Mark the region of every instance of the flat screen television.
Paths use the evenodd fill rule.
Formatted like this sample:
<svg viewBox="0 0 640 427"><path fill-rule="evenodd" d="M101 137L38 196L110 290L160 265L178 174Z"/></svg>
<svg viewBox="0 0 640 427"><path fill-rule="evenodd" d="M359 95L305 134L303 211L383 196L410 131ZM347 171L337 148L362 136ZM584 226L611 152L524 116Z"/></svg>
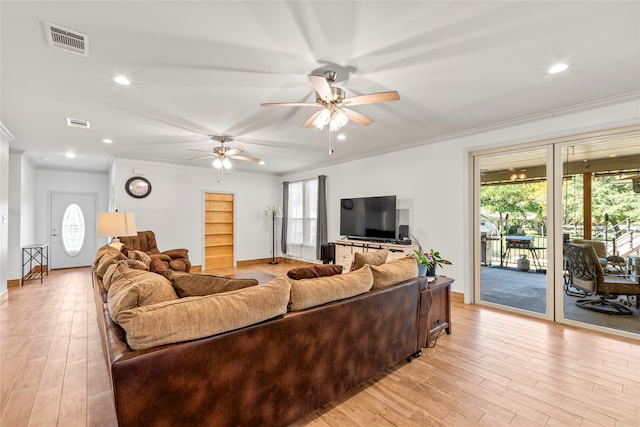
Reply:
<svg viewBox="0 0 640 427"><path fill-rule="evenodd" d="M341 199L340 235L355 238L380 239L387 239L392 240L396 238L396 195L391 196L366 197L358 198L349 198Z"/></svg>

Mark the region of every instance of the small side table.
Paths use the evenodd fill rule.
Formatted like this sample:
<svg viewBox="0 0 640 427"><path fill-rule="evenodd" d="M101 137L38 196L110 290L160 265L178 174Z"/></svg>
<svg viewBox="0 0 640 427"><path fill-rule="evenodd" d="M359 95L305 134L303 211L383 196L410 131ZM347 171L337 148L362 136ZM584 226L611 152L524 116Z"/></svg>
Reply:
<svg viewBox="0 0 640 427"><path fill-rule="evenodd" d="M48 244L35 244L22 247L22 281L35 280L40 279L41 284L43 281L43 277L48 275L48 259L49 255L48 248ZM29 267L27 272L25 275L25 267Z"/></svg>
<svg viewBox="0 0 640 427"><path fill-rule="evenodd" d="M426 342L427 349L435 344L433 342L441 332L443 328L447 334L451 334L451 285L455 279L443 276L437 276L435 281L429 283L428 288L432 294L433 300L429 308L428 319L428 324Z"/></svg>

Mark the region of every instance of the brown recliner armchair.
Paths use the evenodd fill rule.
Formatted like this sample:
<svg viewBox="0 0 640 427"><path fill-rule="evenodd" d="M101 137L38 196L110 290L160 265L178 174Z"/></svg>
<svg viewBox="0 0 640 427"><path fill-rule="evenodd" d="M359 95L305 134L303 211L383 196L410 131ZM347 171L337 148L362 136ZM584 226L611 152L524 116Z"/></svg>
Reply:
<svg viewBox="0 0 640 427"><path fill-rule="evenodd" d="M152 261L159 260L165 263L167 267L175 271L190 272L191 264L188 255L188 249L173 249L161 252L157 246L155 235L153 231L138 231L137 236L121 237L118 239L123 243L124 247L144 252L152 258Z"/></svg>

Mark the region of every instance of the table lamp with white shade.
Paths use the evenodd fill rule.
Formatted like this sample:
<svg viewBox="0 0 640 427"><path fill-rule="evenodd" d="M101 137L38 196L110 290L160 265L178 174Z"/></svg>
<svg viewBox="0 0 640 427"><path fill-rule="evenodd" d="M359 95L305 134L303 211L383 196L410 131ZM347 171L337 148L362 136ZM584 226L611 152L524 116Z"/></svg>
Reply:
<svg viewBox="0 0 640 427"><path fill-rule="evenodd" d="M97 237L112 237L110 245L111 246L119 250L123 245L118 238L120 236L137 236L137 230L134 212L119 212L102 212L98 214L97 229Z"/></svg>

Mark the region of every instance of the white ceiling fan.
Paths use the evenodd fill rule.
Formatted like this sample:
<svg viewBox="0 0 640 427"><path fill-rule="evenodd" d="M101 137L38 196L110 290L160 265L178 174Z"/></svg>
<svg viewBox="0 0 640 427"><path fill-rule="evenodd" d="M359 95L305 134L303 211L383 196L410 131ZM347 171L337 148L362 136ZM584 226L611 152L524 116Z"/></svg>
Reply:
<svg viewBox="0 0 640 427"><path fill-rule="evenodd" d="M373 123L372 119L347 107L360 105L395 101L400 99L398 91L391 91L368 94L345 98L345 91L341 88L332 86L336 79L338 73L334 71L325 71L322 76L314 75L308 76L315 90L316 98L316 103L296 102L268 103L262 103L261 107L315 107L321 109L311 115L303 125L306 129L312 126L322 129L328 124L331 132L338 130L347 124L349 120L364 126L368 126Z"/></svg>
<svg viewBox="0 0 640 427"><path fill-rule="evenodd" d="M193 151L208 153L207 155L188 159L189 160L194 160L213 159L212 164L213 167L218 170L218 181L222 183L224 169L231 169L232 167L231 159L247 161L258 163L261 161L260 159L239 154L245 152L238 148L230 148L224 144L231 141L233 141L232 137L224 135L209 135L211 139L220 143L220 146L213 148L213 151L209 151L193 149L188 150Z"/></svg>

